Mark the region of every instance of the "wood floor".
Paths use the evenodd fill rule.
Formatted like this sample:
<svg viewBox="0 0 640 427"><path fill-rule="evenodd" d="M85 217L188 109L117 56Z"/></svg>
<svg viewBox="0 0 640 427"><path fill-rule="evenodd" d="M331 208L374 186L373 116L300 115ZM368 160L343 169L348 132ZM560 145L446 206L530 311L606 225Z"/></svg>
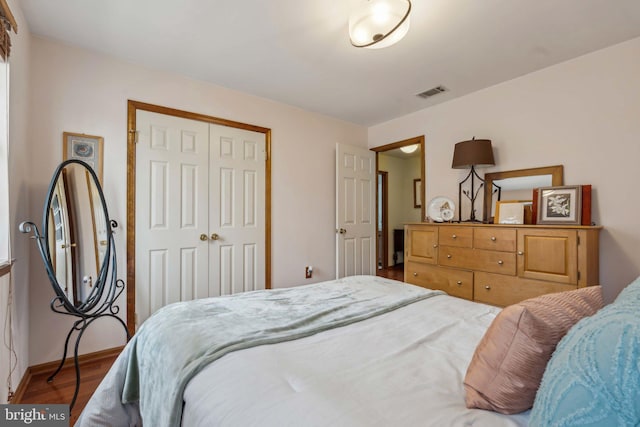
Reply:
<svg viewBox="0 0 640 427"><path fill-rule="evenodd" d="M72 360L67 360L63 368L49 384L46 380L55 370L57 363L51 363L31 368L27 375L24 392L18 394L12 403L55 404L70 404L75 390L75 368ZM70 425L74 425L80 414L95 390L115 360L121 349L114 349L103 352L95 353L90 357L81 359L80 371L81 381L78 396L70 417Z"/></svg>
<svg viewBox="0 0 640 427"><path fill-rule="evenodd" d="M377 276L385 277L391 279L400 281L404 281L404 266L402 263L394 266L390 266L386 268L377 270Z"/></svg>

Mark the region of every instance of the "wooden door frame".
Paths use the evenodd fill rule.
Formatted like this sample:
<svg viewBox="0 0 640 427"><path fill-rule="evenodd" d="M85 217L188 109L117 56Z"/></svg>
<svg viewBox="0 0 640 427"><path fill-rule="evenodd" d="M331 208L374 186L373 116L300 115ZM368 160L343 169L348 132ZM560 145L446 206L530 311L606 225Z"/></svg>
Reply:
<svg viewBox="0 0 640 427"><path fill-rule="evenodd" d="M425 216L425 191L426 187L425 182L425 160L426 156L425 149L425 135L421 135L415 137L372 148L370 149L376 153L376 178L379 171L379 154L388 151L402 147L417 144L419 145L421 152L421 175L422 189L421 222L424 222ZM376 184L376 231L377 233L378 212L377 208L378 202L377 181ZM379 254L376 252L376 267ZM376 251L378 250L377 244L376 246Z"/></svg>
<svg viewBox="0 0 640 427"><path fill-rule="evenodd" d="M386 269L388 266L388 172L386 171L377 170L377 176L382 176L382 231L382 245L383 250L382 259L382 269ZM379 196L378 191L376 191L376 211L378 216ZM376 215L376 229L379 219ZM378 252L375 257L379 259L380 255ZM376 153L376 163L378 161ZM378 244L375 248L379 248ZM377 261L376 263L376 270L377 268ZM376 187L378 189L377 184Z"/></svg>
<svg viewBox="0 0 640 427"><path fill-rule="evenodd" d="M271 289L271 129L249 124L233 121L215 117L132 100L128 100L127 123L127 237L126 247L127 255L127 327L131 336L135 333L135 220L136 160L136 115L138 110L142 110L172 116L261 133L265 135L266 148L265 185L265 289Z"/></svg>

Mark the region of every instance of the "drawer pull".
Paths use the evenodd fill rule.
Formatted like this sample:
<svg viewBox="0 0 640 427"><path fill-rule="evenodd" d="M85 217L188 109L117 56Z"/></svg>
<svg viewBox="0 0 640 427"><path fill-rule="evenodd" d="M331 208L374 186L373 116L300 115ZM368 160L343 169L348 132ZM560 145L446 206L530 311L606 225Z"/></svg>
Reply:
<svg viewBox="0 0 640 427"><path fill-rule="evenodd" d="M497 263L500 265L503 265L504 262L501 260L500 259Z"/></svg>
<svg viewBox="0 0 640 427"><path fill-rule="evenodd" d="M522 256L523 254L524 256L524 252L522 251L518 251L518 255Z"/></svg>
<svg viewBox="0 0 640 427"><path fill-rule="evenodd" d="M435 244L434 243L433 248L437 248L438 246L439 245Z"/></svg>
<svg viewBox="0 0 640 427"><path fill-rule="evenodd" d="M492 239L490 240L495 242L497 240L495 236L493 236L490 238Z"/></svg>
<svg viewBox="0 0 640 427"><path fill-rule="evenodd" d="M491 288L491 286L490 285L486 285L483 287L487 290L490 290Z"/></svg>
<svg viewBox="0 0 640 427"><path fill-rule="evenodd" d="M452 257L452 255L448 254L447 257L449 259L453 258Z"/></svg>
<svg viewBox="0 0 640 427"><path fill-rule="evenodd" d="M417 277L418 273L416 272L414 272L413 275L415 277Z"/></svg>
<svg viewBox="0 0 640 427"><path fill-rule="evenodd" d="M461 281L457 281L457 285L460 287L462 284L462 282Z"/></svg>
<svg viewBox="0 0 640 427"><path fill-rule="evenodd" d="M454 233L452 236L452 239L456 239L457 237L456 233L455 235Z"/></svg>

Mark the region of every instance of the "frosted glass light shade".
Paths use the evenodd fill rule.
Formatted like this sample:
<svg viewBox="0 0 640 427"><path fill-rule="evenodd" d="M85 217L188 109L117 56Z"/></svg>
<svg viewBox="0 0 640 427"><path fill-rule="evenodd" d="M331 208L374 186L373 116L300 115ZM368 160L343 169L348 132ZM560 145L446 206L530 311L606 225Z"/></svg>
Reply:
<svg viewBox="0 0 640 427"><path fill-rule="evenodd" d="M400 147L400 150L405 153L409 154L414 152L417 150L418 146L418 144L414 144L412 145Z"/></svg>
<svg viewBox="0 0 640 427"><path fill-rule="evenodd" d="M411 4L410 0L367 0L364 4L353 12L349 19L349 32L352 45L356 47L377 48L382 48L390 46L396 43L404 37L409 30L410 22L409 16L411 8Z"/></svg>

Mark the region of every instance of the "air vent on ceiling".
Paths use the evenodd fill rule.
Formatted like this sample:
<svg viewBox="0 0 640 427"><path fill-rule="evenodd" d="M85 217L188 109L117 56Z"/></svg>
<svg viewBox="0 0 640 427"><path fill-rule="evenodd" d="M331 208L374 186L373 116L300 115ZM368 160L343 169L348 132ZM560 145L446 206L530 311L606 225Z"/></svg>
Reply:
<svg viewBox="0 0 640 427"><path fill-rule="evenodd" d="M445 87L440 85L425 91L416 95L417 96L425 99L433 96L443 92L447 90Z"/></svg>

